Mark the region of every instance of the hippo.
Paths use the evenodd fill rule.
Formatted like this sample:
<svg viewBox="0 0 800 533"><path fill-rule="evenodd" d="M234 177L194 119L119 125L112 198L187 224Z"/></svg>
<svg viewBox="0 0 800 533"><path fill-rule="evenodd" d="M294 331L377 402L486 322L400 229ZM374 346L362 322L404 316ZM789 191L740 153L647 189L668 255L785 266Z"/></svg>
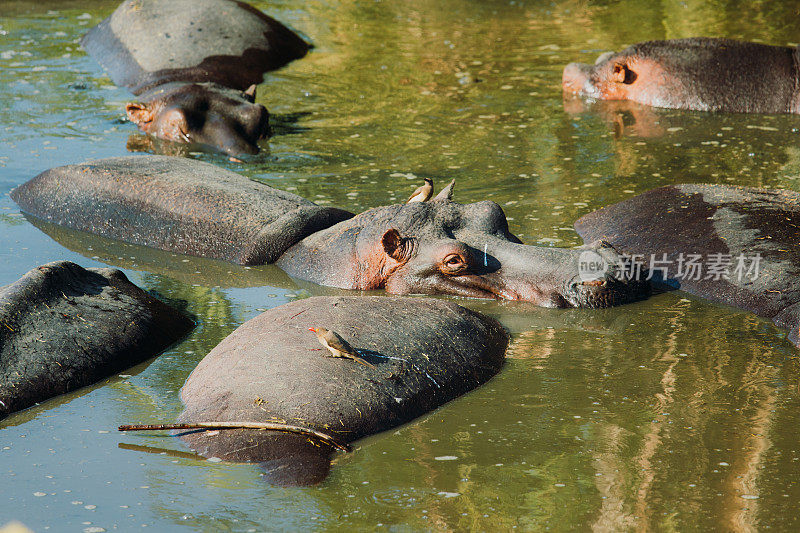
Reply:
<svg viewBox="0 0 800 533"><path fill-rule="evenodd" d="M355 216L344 210L318 206L293 194L282 192L204 162L165 156L127 156L56 168L42 173L10 193L25 214L56 224L146 246L246 264L275 263L290 276L321 285L345 289L368 290L384 289L391 294L438 294L526 301L547 307L607 307L644 298L648 294L650 282L618 277L620 255L605 243L597 242L575 249L527 246L510 232L502 208L490 200L464 205L451 200L452 185L442 190L432 201L377 207ZM581 258L588 254L606 263L607 269L595 276L581 270Z"/></svg>
<svg viewBox="0 0 800 533"><path fill-rule="evenodd" d="M787 113L800 113L800 78L798 49L717 38L691 38L645 42L636 44L618 53L606 53L599 56L595 64L569 63L563 71L562 85L564 93L602 100L629 100L656 107L705 111L778 114Z"/></svg>
<svg viewBox="0 0 800 533"><path fill-rule="evenodd" d="M531 302L544 307L564 308L573 307L598 308L608 307L642 298L646 292L646 285L639 280L624 280L609 273L598 279L582 279L578 270L582 252L597 253L610 264L618 264L616 251L605 243L598 242L576 249L528 246L511 233L501 207L490 200L464 205L448 200L449 191L445 188L433 202L399 204L374 208L303 239L279 257L276 264L291 276L326 286L363 290L384 289L391 294L444 294L475 298L491 298Z"/></svg>
<svg viewBox="0 0 800 533"><path fill-rule="evenodd" d="M188 378L180 393L185 409L178 418L181 423L214 422L278 422L320 431L341 443L351 443L366 436L402 425L485 383L502 368L509 335L497 321L444 300L403 297L370 296L311 297L271 309L243 324L208 353ZM310 485L324 480L335 448L305 435L249 429L225 429L181 434L181 438L199 454L228 461L261 463L270 482L285 485ZM323 327L337 333L369 363L368 367L348 359L330 357L309 328Z"/></svg>
<svg viewBox="0 0 800 533"><path fill-rule="evenodd" d="M114 82L136 94L139 100L126 104L127 116L143 131L158 138L209 147L232 156L258 153L258 142L269 134L269 116L265 107L255 102L257 84L261 83L265 72L277 69L306 55L311 45L287 27L243 2L228 0L126 0L111 15L89 31L80 42L83 48L105 67Z"/></svg>
<svg viewBox="0 0 800 533"><path fill-rule="evenodd" d="M649 260L650 271L669 286L718 302L744 309L771 320L779 327L789 331L788 339L800 347L800 285L796 282L800 275L800 194L791 191L704 184L682 184L658 188L586 215L575 222L576 231L585 239L605 239L622 253L641 256Z"/></svg>
<svg viewBox="0 0 800 533"><path fill-rule="evenodd" d="M294 194L277 190L211 164L185 158L153 155L119 157L51 169L11 192L11 196L26 212L51 223L141 245L195 256L216 258L244 265L272 263L289 247L314 232L351 217L352 213L334 208L321 207Z"/></svg>
<svg viewBox="0 0 800 533"><path fill-rule="evenodd" d="M194 323L181 312L147 294L128 280L123 273L115 269L85 269L71 262L59 261L34 268L17 281L0 289L0 419L36 403L90 384L153 357L193 330Z"/></svg>

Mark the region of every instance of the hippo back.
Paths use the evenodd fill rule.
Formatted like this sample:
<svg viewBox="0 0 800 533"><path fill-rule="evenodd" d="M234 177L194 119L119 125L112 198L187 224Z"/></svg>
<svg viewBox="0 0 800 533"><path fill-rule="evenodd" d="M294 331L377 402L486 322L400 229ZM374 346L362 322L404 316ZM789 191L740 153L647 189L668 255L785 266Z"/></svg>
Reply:
<svg viewBox="0 0 800 533"><path fill-rule="evenodd" d="M339 209L322 207L293 194L275 189L207 163L176 157L147 155L112 158L48 170L14 190L11 195L25 213L51 223L132 243L196 256L217 258L241 264L260 264L273 262L288 248L310 234L351 217L351 213Z"/></svg>
<svg viewBox="0 0 800 533"><path fill-rule="evenodd" d="M608 241L619 251L628 254L642 254L645 263L663 267L658 272L668 283L688 292L719 302L735 306L772 319L780 326L789 329L791 340L798 345L800 320L800 287L797 282L800 272L800 194L789 191L700 184L661 187L586 215L575 223L575 228L584 239L602 239Z"/></svg>
<svg viewBox="0 0 800 533"><path fill-rule="evenodd" d="M328 434L344 443L403 424L486 382L502 368L508 335L497 321L449 302L429 298L361 297L316 297L293 302L270 310L246 322L214 348L196 367L180 392L186 408L179 418L184 422L275 422L298 425ZM310 446L308 437L247 429L183 434L181 438L202 455L232 461L269 462L268 468L291 467L298 483L320 482L326 472L324 456L330 453L328 447ZM331 357L308 327L325 327L340 334L372 367L351 360Z"/></svg>
<svg viewBox="0 0 800 533"><path fill-rule="evenodd" d="M668 73L681 81L686 94L671 96L676 100L686 99L685 105L668 105L664 106L702 110L753 113L778 113L795 112L798 85L797 50L793 48L727 39L705 38L689 38L664 41L650 41L634 45L622 53L635 57L647 57L659 64ZM675 101L667 97L665 101Z"/></svg>
<svg viewBox="0 0 800 533"><path fill-rule="evenodd" d="M303 57L311 46L285 26L243 2L227 0L127 0L82 39L81 44L109 73L115 83L139 94L154 86L173 81L210 82L240 90L261 82L264 73L281 67L293 60Z"/></svg>
<svg viewBox="0 0 800 533"><path fill-rule="evenodd" d="M82 387L154 356L187 334L194 326L192 321L177 310L157 300L130 282L120 271L113 269L85 269L73 263L61 261L43 265L33 269L17 281L0 289L0 420L9 414L50 398Z"/></svg>

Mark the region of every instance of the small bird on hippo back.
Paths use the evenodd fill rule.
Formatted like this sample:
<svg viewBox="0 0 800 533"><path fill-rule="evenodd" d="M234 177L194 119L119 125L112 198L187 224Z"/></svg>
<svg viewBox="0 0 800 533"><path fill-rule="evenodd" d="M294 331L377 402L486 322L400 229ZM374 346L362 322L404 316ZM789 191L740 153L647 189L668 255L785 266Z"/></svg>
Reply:
<svg viewBox="0 0 800 533"><path fill-rule="evenodd" d="M433 184L431 178L424 178L424 184L416 189L408 199L407 203L424 202L428 201L433 194Z"/></svg>
<svg viewBox="0 0 800 533"><path fill-rule="evenodd" d="M320 344L332 354L329 357L350 359L370 368L375 369L376 367L363 359L353 347L339 335L336 332L328 330L322 327L308 328L311 331L315 333Z"/></svg>

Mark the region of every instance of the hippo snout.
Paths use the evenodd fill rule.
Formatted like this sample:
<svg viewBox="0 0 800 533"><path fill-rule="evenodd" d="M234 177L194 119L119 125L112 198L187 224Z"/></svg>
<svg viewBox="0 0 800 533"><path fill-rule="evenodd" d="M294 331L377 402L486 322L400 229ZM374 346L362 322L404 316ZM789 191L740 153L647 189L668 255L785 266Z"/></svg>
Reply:
<svg viewBox="0 0 800 533"><path fill-rule="evenodd" d="M581 249L577 259L578 275L571 278L567 285L564 296L565 300L575 307L596 308L607 308L643 299L650 295L651 286L643 274L641 269L617 252L611 245L604 241L597 241Z"/></svg>
<svg viewBox="0 0 800 533"><path fill-rule="evenodd" d="M583 95L592 96L593 88L590 78L592 67L588 65L580 63L569 63L564 69L562 76L562 88L565 93L577 95Z"/></svg>
<svg viewBox="0 0 800 533"><path fill-rule="evenodd" d="M650 285L647 281L636 279L619 279L613 275L607 274L601 279L592 280L574 279L569 283L564 297L572 306L580 308L608 308L644 299L650 294Z"/></svg>

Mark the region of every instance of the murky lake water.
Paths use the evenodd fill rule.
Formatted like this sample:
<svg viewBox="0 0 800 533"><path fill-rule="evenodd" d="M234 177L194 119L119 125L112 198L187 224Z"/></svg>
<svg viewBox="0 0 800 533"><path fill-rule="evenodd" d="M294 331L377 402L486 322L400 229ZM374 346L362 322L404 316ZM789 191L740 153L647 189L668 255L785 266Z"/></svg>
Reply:
<svg viewBox="0 0 800 533"><path fill-rule="evenodd" d="M458 302L501 319L514 335L502 374L483 387L400 429L365 439L354 454L340 456L324 484L308 488L277 488L263 483L258 466L214 463L192 457L170 436L116 432L118 424L172 421L182 408L177 392L198 361L238 325L263 310L328 290L296 284L274 267L249 268L169 254L28 223L7 192L47 168L128 153L126 145L144 146L121 109L131 95L116 87L76 43L83 33L115 9L117 1L50 1L35 3L5 0L0 11L0 286L45 262L64 258L86 266L117 265L136 283L184 305L201 323L186 340L156 359L77 393L55 399L0 421L0 524L15 518L37 531L155 530L252 531L310 528L351 530L383 526L399 531L424 529L629 530L798 530L800 485L800 358L781 331L755 316L674 292L632 305L604 311L545 310L518 303ZM505 208L512 229L529 244L571 246L581 243L571 224L585 213L660 185L687 181L800 189L800 117L717 115L626 106L562 104L560 71L569 60L593 61L600 52L642 40L696 36L725 36L785 45L800 40L798 4L770 2L504 2L441 0L306 2L285 0L253 3L307 35L317 47L308 57L267 78L257 97L275 116L277 134L257 160L241 165L210 154L190 154L315 201L355 211L404 199L427 175L440 185L456 177L456 201L492 199Z"/></svg>

